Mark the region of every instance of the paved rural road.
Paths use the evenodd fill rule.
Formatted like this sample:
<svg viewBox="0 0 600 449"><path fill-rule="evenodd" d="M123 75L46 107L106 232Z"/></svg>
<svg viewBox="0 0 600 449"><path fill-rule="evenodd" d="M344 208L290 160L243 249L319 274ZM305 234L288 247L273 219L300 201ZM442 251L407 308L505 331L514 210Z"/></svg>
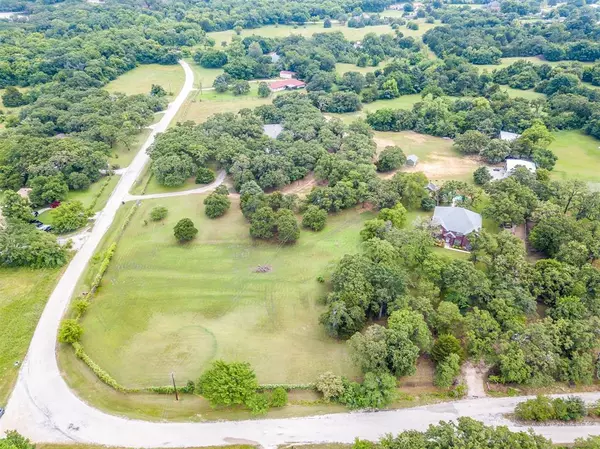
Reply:
<svg viewBox="0 0 600 449"><path fill-rule="evenodd" d="M511 424L503 418L522 398L486 398L466 400L410 409L372 413L349 413L300 418L208 423L160 423L131 420L106 414L86 404L69 389L60 374L55 355L55 345L58 325L80 276L112 221L123 200L129 198L127 193L148 160L146 152L156 133L164 131L192 88L194 75L186 62L181 62L186 74L186 80L181 92L167 111L122 177L98 219L89 238L70 263L51 296L37 327L5 415L0 420L0 431L15 429L36 442L51 442L62 443L75 442L134 447L174 447L220 445L242 442L255 442L269 448L285 443L300 442L352 442L355 437L375 439L384 433L413 429L423 430L430 424L469 415L488 424ZM540 426L534 430L560 443L591 435L600 435L600 426L588 425L584 426ZM581 394L588 401L600 400L600 393Z"/></svg>

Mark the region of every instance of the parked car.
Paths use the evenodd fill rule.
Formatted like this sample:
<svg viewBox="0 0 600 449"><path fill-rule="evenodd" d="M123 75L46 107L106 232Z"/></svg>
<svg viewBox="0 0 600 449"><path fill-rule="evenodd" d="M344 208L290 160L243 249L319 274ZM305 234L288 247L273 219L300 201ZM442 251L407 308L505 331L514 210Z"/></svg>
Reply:
<svg viewBox="0 0 600 449"><path fill-rule="evenodd" d="M50 208L54 209L55 208L59 207L61 204L61 202L59 201L55 201L50 204Z"/></svg>
<svg viewBox="0 0 600 449"><path fill-rule="evenodd" d="M5 413L5 409L0 407L0 416L1 418L4 414Z"/></svg>
<svg viewBox="0 0 600 449"><path fill-rule="evenodd" d="M45 232L50 232L52 230L52 226L50 225L42 225L39 229Z"/></svg>

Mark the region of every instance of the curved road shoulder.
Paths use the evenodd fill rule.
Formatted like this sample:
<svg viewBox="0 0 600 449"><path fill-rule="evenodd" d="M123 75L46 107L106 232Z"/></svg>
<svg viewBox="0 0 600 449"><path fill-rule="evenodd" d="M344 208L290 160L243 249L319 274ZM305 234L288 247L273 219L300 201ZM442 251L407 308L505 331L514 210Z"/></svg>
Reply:
<svg viewBox="0 0 600 449"><path fill-rule="evenodd" d="M35 332L5 414L0 421L0 431L14 429L36 442L70 443L75 442L127 447L178 447L224 445L236 440L254 441L264 447L274 447L283 443L300 442L351 442L357 437L373 440L385 433L412 429L423 430L429 425L444 420L452 420L462 416L469 416L491 425L507 425L513 429L526 429L506 420L504 415L513 411L516 404L525 398L489 398L473 399L416 408L372 413L347 413L301 418L209 423L158 423L127 419L110 415L93 408L79 399L68 387L60 374L56 359L55 348L58 327L78 280L112 222L118 209L126 199L134 199L127 193L149 159L145 151L152 143L156 134L165 130L193 88L193 73L187 64L181 61L186 77L184 86L122 177L99 217L89 238L72 260L49 299ZM584 425L580 426L541 426L533 428L536 432L553 439L556 443L571 442L576 438L600 434L600 426ZM600 400L600 393L583 393L582 397L589 401Z"/></svg>

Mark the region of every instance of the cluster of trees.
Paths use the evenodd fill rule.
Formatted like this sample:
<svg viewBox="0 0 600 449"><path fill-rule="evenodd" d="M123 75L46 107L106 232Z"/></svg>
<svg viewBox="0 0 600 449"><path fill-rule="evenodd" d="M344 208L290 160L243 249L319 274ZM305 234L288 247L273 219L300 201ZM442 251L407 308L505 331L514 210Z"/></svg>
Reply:
<svg viewBox="0 0 600 449"><path fill-rule="evenodd" d="M217 187L214 192L210 193L204 200L205 210L205 214L210 218L217 218L225 214L230 207L231 206L231 202L229 198L229 192L226 186L220 185L222 186Z"/></svg>
<svg viewBox="0 0 600 449"><path fill-rule="evenodd" d="M484 231L470 237L473 248L470 261L443 257L433 252L434 240L440 230L424 223L409 231L400 227L385 208L376 219L366 222L361 236L364 241L364 252L343 257L332 276L332 291L327 298L327 310L320 319L333 337L348 338L356 361L365 372L385 372L395 375L409 375L419 354L429 354L437 362L436 383L441 386L451 385L465 355L477 360L484 359L493 366L492 380L503 383L542 385L558 380L584 384L591 383L597 376L600 363L594 350L600 342L595 330L600 323L600 271L591 263L598 258L599 195L577 181L549 181L546 170L540 169L537 176L524 168L518 168L510 178L486 184L484 192L477 188L452 181L443 186L433 201L446 202L459 195L465 198L464 207L487 203L483 214L501 222L522 223L527 219L532 222L530 244L548 257L532 264L527 261L523 241L506 231L494 235ZM370 320L378 320L388 316L387 327L372 325L363 331ZM546 307L543 317L537 315L536 306L539 302Z"/></svg>
<svg viewBox="0 0 600 449"><path fill-rule="evenodd" d="M549 397L540 395L534 399L530 399L519 403L515 409L515 416L519 419L527 421L545 422L550 420L571 421L577 421L589 415L594 416L599 416L600 409L597 405L588 409L583 399L575 396L570 396L566 398L560 398L550 399Z"/></svg>
<svg viewBox="0 0 600 449"><path fill-rule="evenodd" d="M234 406L238 405L245 406L254 414L265 414L270 407L281 407L287 405L287 391L281 387L274 388L269 394L260 391L255 372L248 363L233 362L229 363L217 359L202 375L196 383L196 392L206 398L212 406Z"/></svg>
<svg viewBox="0 0 600 449"><path fill-rule="evenodd" d="M484 10L448 8L433 12L445 24L426 32L422 40L439 56L451 54L462 56L474 64L498 64L501 57L531 56L543 55L548 61L572 60L592 62L600 58L600 46L598 40L600 29L598 24L599 13L593 8L588 7L565 9L565 21L537 21L521 27L515 20L513 8L526 8L527 3L517 2L502 2L502 10L508 14L500 15Z"/></svg>
<svg viewBox="0 0 600 449"><path fill-rule="evenodd" d="M531 127L527 128L519 137L511 142L499 139L491 139L480 131L470 130L456 137L453 147L462 154L471 155L479 155L488 163L498 163L503 161L508 157L532 160L539 169L553 170L557 157L548 147L553 140L553 136L541 121L536 120Z"/></svg>
<svg viewBox="0 0 600 449"><path fill-rule="evenodd" d="M52 268L64 265L67 260L67 250L58 244L55 237L48 233L37 230L30 222L33 218L33 213L29 201L13 191L8 190L4 192L1 206L4 225L0 225L0 266L9 266L13 267L24 266L36 268Z"/></svg>

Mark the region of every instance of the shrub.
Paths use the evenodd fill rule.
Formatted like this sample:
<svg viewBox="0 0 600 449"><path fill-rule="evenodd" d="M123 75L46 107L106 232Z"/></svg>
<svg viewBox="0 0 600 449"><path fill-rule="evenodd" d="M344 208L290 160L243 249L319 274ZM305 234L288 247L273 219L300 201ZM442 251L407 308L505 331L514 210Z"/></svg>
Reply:
<svg viewBox="0 0 600 449"><path fill-rule="evenodd" d="M332 399L338 398L340 396L344 393L344 384L342 378L328 371L329 372L325 372L318 377L315 383L315 387L317 391L321 392L325 401L328 402Z"/></svg>
<svg viewBox="0 0 600 449"><path fill-rule="evenodd" d="M153 221L160 221L164 219L168 214L168 210L166 207L162 206L156 206L151 210L150 215L150 219Z"/></svg>
<svg viewBox="0 0 600 449"><path fill-rule="evenodd" d="M280 209L276 214L277 239L282 243L293 243L300 237L300 230L295 217L292 211L288 209Z"/></svg>
<svg viewBox="0 0 600 449"><path fill-rule="evenodd" d="M449 388L453 383L460 372L460 356L453 352L436 366L434 381L435 385L441 388Z"/></svg>
<svg viewBox="0 0 600 449"><path fill-rule="evenodd" d="M82 316L87 310L90 304L88 300L86 299L78 299L73 303L73 307L76 312L78 316Z"/></svg>
<svg viewBox="0 0 600 449"><path fill-rule="evenodd" d="M256 393L247 400L245 404L250 410L253 415L265 415L269 408L269 398L264 394L260 394Z"/></svg>
<svg viewBox="0 0 600 449"><path fill-rule="evenodd" d="M255 398L258 385L255 374L249 364L236 362L228 363L221 360L216 360L212 365L200 378L197 383L198 392L208 400L213 405L222 405L226 406L235 405L246 405L252 409L251 405L252 401L258 401L254 406L260 405L261 400Z"/></svg>
<svg viewBox="0 0 600 449"><path fill-rule="evenodd" d="M63 343L68 343L72 344L79 341L83 332L83 329L79 323L74 319L66 319L62 321L59 331L58 336L59 341Z"/></svg>
<svg viewBox="0 0 600 449"><path fill-rule="evenodd" d="M476 169L473 174L473 179L475 184L479 185L483 185L492 180L492 176L490 173L488 168L484 166L483 166Z"/></svg>
<svg viewBox="0 0 600 449"><path fill-rule="evenodd" d="M288 399L288 395L286 390L282 387L278 387L273 390L270 400L270 405L273 407L282 407L287 405Z"/></svg>
<svg viewBox="0 0 600 449"><path fill-rule="evenodd" d="M587 409L584 401L580 397L570 396L565 399L559 398L554 399L552 402L555 418L564 421L578 420L587 415Z"/></svg>
<svg viewBox="0 0 600 449"><path fill-rule="evenodd" d="M406 162L406 157L404 153L400 147L396 146L387 146L381 153L376 164L378 172L386 172L394 170L403 166Z"/></svg>
<svg viewBox="0 0 600 449"><path fill-rule="evenodd" d="M78 172L72 172L68 178L68 184L71 190L86 190L90 185L90 179L86 174Z"/></svg>
<svg viewBox="0 0 600 449"><path fill-rule="evenodd" d="M55 230L59 233L64 233L73 231L86 225L91 212L85 208L80 201L64 202L57 208L52 211L52 217Z"/></svg>
<svg viewBox="0 0 600 449"><path fill-rule="evenodd" d="M421 209L425 211L429 211L433 210L436 206L436 202L433 198L426 197L421 200Z"/></svg>
<svg viewBox="0 0 600 449"><path fill-rule="evenodd" d="M199 167L196 173L196 178L195 183L198 184L208 184L214 181L215 180L215 176L214 172L210 169L206 167Z"/></svg>
<svg viewBox="0 0 600 449"><path fill-rule="evenodd" d="M556 418L552 402L548 397L539 395L534 399L527 400L518 404L515 409L515 414L517 418L523 420L541 422Z"/></svg>
<svg viewBox="0 0 600 449"><path fill-rule="evenodd" d="M327 219L327 212L319 207L314 205L309 205L302 217L302 226L317 232L322 230L325 227Z"/></svg>
<svg viewBox="0 0 600 449"><path fill-rule="evenodd" d="M227 196L213 192L205 198L204 202L205 208L205 214L210 218L217 218L225 214L230 207L231 202Z"/></svg>
<svg viewBox="0 0 600 449"><path fill-rule="evenodd" d="M461 357L463 353L462 348L458 339L452 335L448 334L445 334L440 336L435 342L432 348L431 352L431 356L433 360L437 363L443 362L446 358L452 354L457 354Z"/></svg>
<svg viewBox="0 0 600 449"><path fill-rule="evenodd" d="M189 218L184 218L177 223L174 228L174 235L176 239L180 242L185 242L190 241L195 238L198 232L193 223Z"/></svg>
<svg viewBox="0 0 600 449"><path fill-rule="evenodd" d="M343 394L339 398L341 403L352 409L380 409L390 404L396 398L396 378L392 375L388 373L377 373L367 372L364 377L363 383L359 384L355 382L346 382Z"/></svg>

